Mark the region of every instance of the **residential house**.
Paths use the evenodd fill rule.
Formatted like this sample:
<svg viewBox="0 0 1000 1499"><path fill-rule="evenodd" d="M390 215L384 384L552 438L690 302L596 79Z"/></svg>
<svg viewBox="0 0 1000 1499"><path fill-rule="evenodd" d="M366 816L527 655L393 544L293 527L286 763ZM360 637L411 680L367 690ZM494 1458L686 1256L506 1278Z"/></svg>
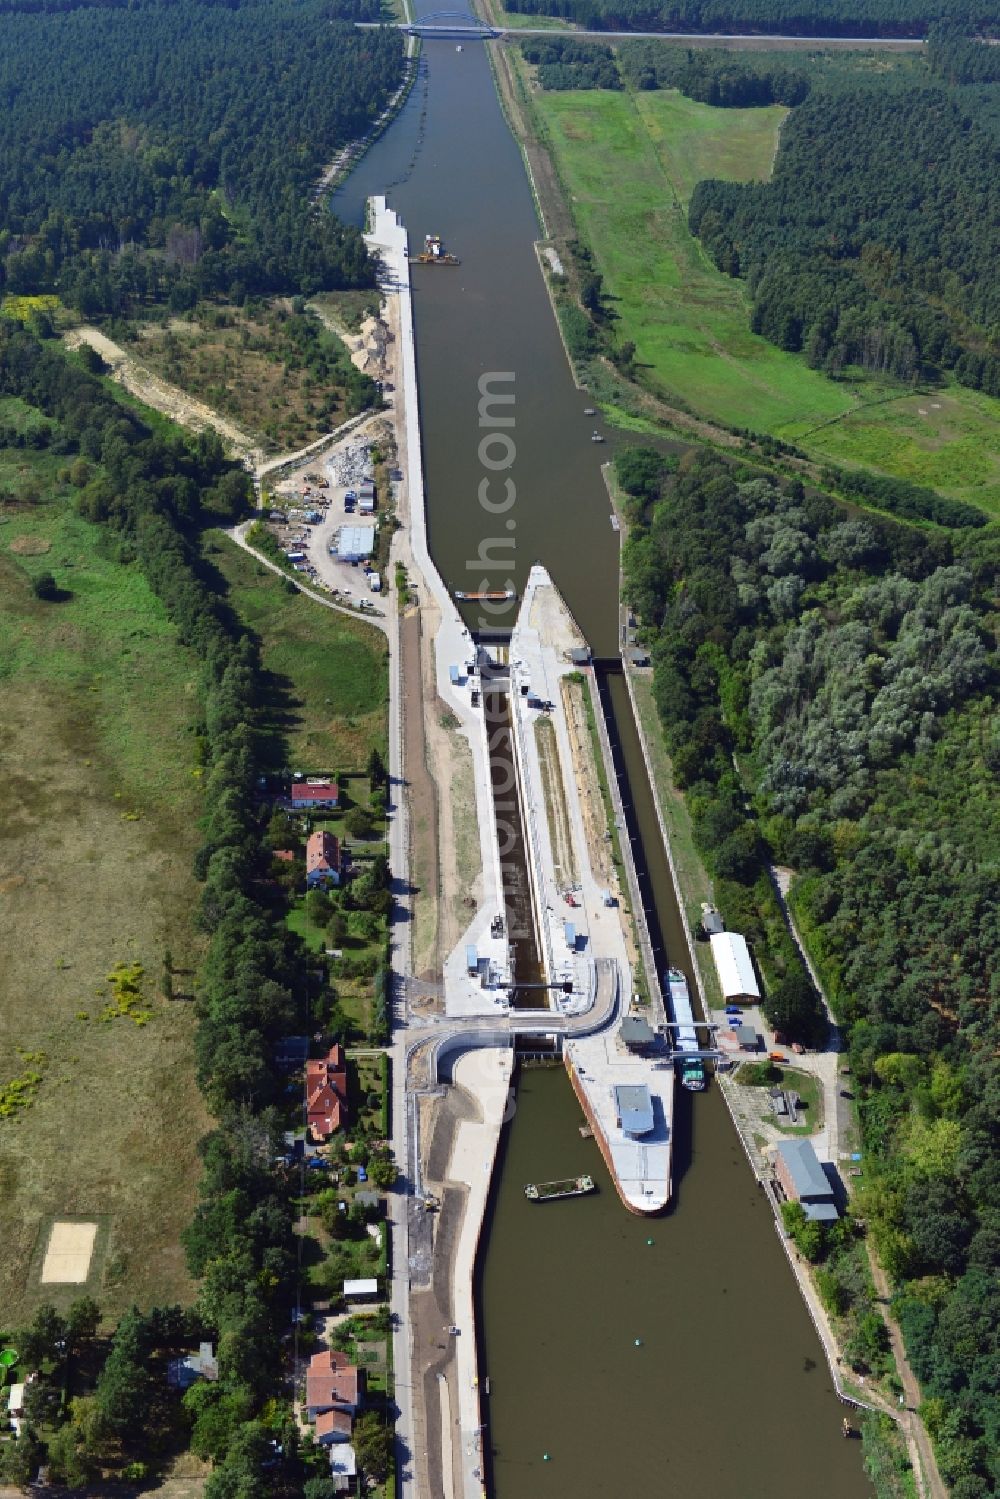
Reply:
<svg viewBox="0 0 1000 1499"><path fill-rule="evenodd" d="M336 781L331 779L314 777L303 781L294 781L290 788L289 804L294 811L316 809L335 810L339 804L339 787Z"/></svg>
<svg viewBox="0 0 1000 1499"><path fill-rule="evenodd" d="M325 1141L347 1121L347 1090L346 1063L342 1045L335 1043L326 1058L307 1061L305 1086L308 1130L316 1141Z"/></svg>
<svg viewBox="0 0 1000 1499"><path fill-rule="evenodd" d="M330 884L337 885L341 884L342 866L342 858L340 842L336 836L324 830L316 830L309 836L306 846L306 883L309 888Z"/></svg>
<svg viewBox="0 0 1000 1499"><path fill-rule="evenodd" d="M212 1342L202 1342L197 1353L192 1353L169 1361L167 1374L168 1382L172 1387L185 1390L202 1378L214 1383L218 1379L219 1369Z"/></svg>
<svg viewBox="0 0 1000 1499"><path fill-rule="evenodd" d="M353 1416L348 1410L332 1409L317 1416L315 1422L315 1440L320 1445L327 1446L332 1444L349 1443L353 1434Z"/></svg>
<svg viewBox="0 0 1000 1499"><path fill-rule="evenodd" d="M309 1419L318 1421L321 1416L337 1410L352 1417L363 1403L365 1371L352 1363L346 1353L336 1349L328 1349L311 1356L306 1376L306 1408ZM333 1439L347 1439L351 1435L349 1426L346 1437Z"/></svg>

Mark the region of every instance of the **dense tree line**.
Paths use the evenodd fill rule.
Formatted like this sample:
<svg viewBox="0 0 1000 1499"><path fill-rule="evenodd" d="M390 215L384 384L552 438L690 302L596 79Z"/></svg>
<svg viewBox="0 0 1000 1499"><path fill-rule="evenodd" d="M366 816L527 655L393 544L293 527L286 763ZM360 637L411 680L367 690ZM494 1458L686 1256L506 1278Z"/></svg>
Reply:
<svg viewBox="0 0 1000 1499"><path fill-rule="evenodd" d="M1000 56L996 47L984 44L979 38L967 36L955 28L935 28L929 35L927 57L930 72L952 85L1000 83Z"/></svg>
<svg viewBox="0 0 1000 1499"><path fill-rule="evenodd" d="M545 89L556 91L578 89L621 89L621 81L611 48L598 44L577 41L566 37L553 36L528 40L522 43L522 51L527 61L537 65L539 81Z"/></svg>
<svg viewBox="0 0 1000 1499"><path fill-rule="evenodd" d="M989 0L809 0L682 0L508 0L508 9L524 14L562 17L588 29L654 31L773 33L823 37L851 36L922 37L936 23L945 22L970 30L996 31L996 10Z"/></svg>
<svg viewBox="0 0 1000 1499"><path fill-rule="evenodd" d="M167 300L178 311L219 293L241 302L247 295L372 284L372 269L362 237L309 202L320 171L346 141L365 132L401 79L402 45L399 33L331 22L325 0L305 0L293 10L268 0L236 10L181 0L175 4L136 10L79 10L63 15L11 15L5 22L0 74L0 283L8 293L55 292L86 315L122 313L142 302Z"/></svg>
<svg viewBox="0 0 1000 1499"><path fill-rule="evenodd" d="M712 49L696 50L653 40L624 42L618 49L618 60L622 73L634 87L644 90L676 88L691 99L717 107L754 107L778 103L790 106L800 104L809 92L810 82L806 73L773 54L752 58L747 55Z"/></svg>
<svg viewBox="0 0 1000 1499"><path fill-rule="evenodd" d="M187 3L187 0L0 0L0 13L59 14L82 9L157 9ZM383 19L384 13L381 0L330 0L329 13L339 19L376 22ZM231 11L240 9L242 5L256 5L260 0L197 0L202 6L216 6Z"/></svg>
<svg viewBox="0 0 1000 1499"><path fill-rule="evenodd" d="M769 898L756 870L770 857L799 871L791 898L839 1020L847 1029L866 1154L862 1215L896 1287L901 1322L927 1396L930 1424L946 1479L964 1499L984 1499L997 1488L997 1342L1000 1325L1000 1138L1000 913L995 874L1000 818L995 789L1000 743L993 711L997 682L996 547L982 531L925 532L869 514L859 518L827 498L703 456L677 467L646 449L617 459L632 526L625 553L626 594L639 610L652 649L656 699L672 761L726 920L760 945L769 941L753 902ZM790 1032L808 1022L806 985L793 969L775 985L771 954L757 946L768 987L765 1009ZM825 1293L837 1300L848 1294L831 1263Z"/></svg>
<svg viewBox="0 0 1000 1499"><path fill-rule="evenodd" d="M268 1465L268 1493L301 1493L295 1433L280 1432L281 1462L275 1456L276 1431L264 1429L256 1419L274 1387L295 1265L291 1190L273 1164L281 1149L278 1117L272 1107L285 1085L273 1062L277 1039L302 1027L301 997L310 991L299 941L288 932L267 877L269 860L257 798L257 713L262 696L256 644L229 615L205 575L196 540L202 521L238 515L252 498L248 476L225 459L214 434L191 439L152 431L78 364L16 325L0 322L0 394L18 396L57 423L63 452L77 457L69 469L82 515L105 526L122 559L137 561L186 644L201 662L206 770L204 837L195 865L204 886L198 916L209 942L198 985L196 1051L200 1083L220 1125L204 1142L200 1205L185 1240L191 1271L200 1281L196 1320L218 1338L219 1382L194 1390L186 1402L196 1450L218 1462L205 1492L213 1499L244 1492L238 1484ZM94 1428L89 1404L64 1430L65 1464L106 1449L108 1434L120 1442L124 1458L143 1444L162 1395L148 1368L151 1345L138 1314L124 1318L94 1395L100 1420ZM105 1412L108 1390L118 1392Z"/></svg>
<svg viewBox="0 0 1000 1499"><path fill-rule="evenodd" d="M862 470L840 470L825 468L823 472L824 483L848 497L860 499L864 504L887 511L906 520L916 521L927 520L948 528L983 528L987 523L986 515L975 507L941 495L927 487L889 476L872 474Z"/></svg>
<svg viewBox="0 0 1000 1499"><path fill-rule="evenodd" d="M953 368L962 382L1000 396L1000 291L994 271L1000 248L1000 142L992 129L977 119L972 97L932 85L879 92L866 87L814 92L786 121L772 179L768 184L698 183L690 202L689 223L723 272L746 278L752 298L751 328L787 350L803 351L811 366L836 374L848 364L907 380L929 371Z"/></svg>

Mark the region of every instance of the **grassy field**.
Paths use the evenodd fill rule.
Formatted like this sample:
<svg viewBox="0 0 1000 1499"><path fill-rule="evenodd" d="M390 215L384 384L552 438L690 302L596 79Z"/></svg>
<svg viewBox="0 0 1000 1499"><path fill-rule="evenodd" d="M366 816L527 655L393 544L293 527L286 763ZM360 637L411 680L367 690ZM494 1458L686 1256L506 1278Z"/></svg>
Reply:
<svg viewBox="0 0 1000 1499"><path fill-rule="evenodd" d="M836 422L806 434L791 434L793 440L817 457L828 458L845 467L875 468L917 482L977 505L997 517L1000 513L1000 401L952 383L943 389L901 394L891 401L861 407Z"/></svg>
<svg viewBox="0 0 1000 1499"><path fill-rule="evenodd" d="M783 109L714 110L671 93L594 92L542 93L535 96L583 240L591 247L611 298L621 338L631 340L652 386L701 414L728 424L778 432L793 422L813 425L845 412L854 403L849 393L749 331L747 304L740 284L715 270L687 229L685 203L691 184L706 171L725 172L741 181L768 175ZM673 135L682 125L682 145L674 154ZM696 140L698 168L692 164Z"/></svg>
<svg viewBox="0 0 1000 1499"><path fill-rule="evenodd" d="M287 755L290 766L302 770L347 771L365 769L372 746L387 752L388 666L386 638L373 626L325 608L296 592L290 593L282 581L220 533L213 533L208 540L209 559L225 577L230 605L261 640L263 664L271 679L275 752Z"/></svg>
<svg viewBox="0 0 1000 1499"><path fill-rule="evenodd" d="M146 1306L191 1296L178 1236L191 1214L199 1168L194 1146L208 1124L194 1081L191 1006L161 997L165 951L171 949L176 994L189 993L193 965L189 914L198 896L191 871L200 805L196 759L197 669L137 569L103 555L101 531L76 516L72 496L59 481L60 460L43 453L0 449L0 889L0 1100L0 1159L0 1304L9 1323L22 1322L42 1298L64 1304L86 1289L112 1318L132 1300ZM96 1252L87 1286L40 1288L39 1271L51 1223L62 1216L98 1224ZM134 1014L109 1015L112 969L136 962L143 967ZM43 571L52 571L64 597L45 604L34 597L30 581ZM14 422L14 403L3 402L0 421Z"/></svg>
<svg viewBox="0 0 1000 1499"><path fill-rule="evenodd" d="M695 183L707 175L747 181L769 176L784 109L723 110L696 103L673 91L589 92L537 92L532 96L580 231L605 279L620 338L635 342L638 362L653 389L709 419L772 434L803 447L811 456L851 466L866 466L932 486L995 513L1000 512L1000 402L951 384L945 390L913 394L873 378L832 380L749 331L748 305L742 284L716 271L686 227L686 206Z"/></svg>
<svg viewBox="0 0 1000 1499"><path fill-rule="evenodd" d="M494 3L490 9L497 25L512 30L530 29L535 30L570 31L576 28L567 20L557 17L522 13L504 10L498 3Z"/></svg>

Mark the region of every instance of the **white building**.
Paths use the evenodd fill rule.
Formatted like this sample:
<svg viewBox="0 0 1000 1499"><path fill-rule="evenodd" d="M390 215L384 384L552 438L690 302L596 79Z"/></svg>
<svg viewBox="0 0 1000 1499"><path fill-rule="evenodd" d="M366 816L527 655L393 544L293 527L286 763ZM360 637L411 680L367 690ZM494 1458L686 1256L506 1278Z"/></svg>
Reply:
<svg viewBox="0 0 1000 1499"><path fill-rule="evenodd" d="M343 1281L343 1294L346 1299L353 1300L369 1297L378 1296L378 1281L374 1278L365 1278L363 1279L348 1279Z"/></svg>
<svg viewBox="0 0 1000 1499"><path fill-rule="evenodd" d="M742 935L730 932L719 932L711 935L710 940L712 954L725 1000L755 1003L760 1000L760 993L746 940Z"/></svg>
<svg viewBox="0 0 1000 1499"><path fill-rule="evenodd" d="M331 1475L335 1481L342 1480L344 1491L348 1491L357 1474L356 1456L353 1446L349 1443L340 1443L330 1447L329 1459Z"/></svg>
<svg viewBox="0 0 1000 1499"><path fill-rule="evenodd" d="M24 1395L25 1387L24 1383L15 1383L10 1388L8 1402L8 1410L10 1422L16 1436L21 1436L21 1425L24 1414Z"/></svg>
<svg viewBox="0 0 1000 1499"><path fill-rule="evenodd" d="M337 545L337 559L343 562L356 562L370 557L374 551L375 543L375 527L372 525L342 526Z"/></svg>

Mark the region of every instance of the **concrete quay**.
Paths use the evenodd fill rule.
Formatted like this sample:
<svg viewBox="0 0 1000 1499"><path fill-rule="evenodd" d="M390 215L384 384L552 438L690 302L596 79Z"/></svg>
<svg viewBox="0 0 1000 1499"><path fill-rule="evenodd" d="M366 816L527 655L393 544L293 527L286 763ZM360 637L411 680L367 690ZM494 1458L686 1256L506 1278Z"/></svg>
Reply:
<svg viewBox="0 0 1000 1499"><path fill-rule="evenodd" d="M565 652L583 642L546 572L533 568L511 644L511 717L543 960L549 979L573 985L552 1008L514 1012L507 1003L509 973L506 936L490 932L504 906L485 717L471 690L482 687L474 643L428 551L407 235L397 216L379 196L371 200L368 245L381 257L383 290L396 304L398 336L394 422L401 479L397 497L405 528L394 540L394 554L408 559L441 619L432 642L435 692L453 715L472 753L482 870L478 909L444 964L444 1014L416 1017L403 1002L393 1037L393 1135L406 1183L392 1212L394 1344L399 1447L398 1491L402 1499L419 1492L422 1457L417 1444L434 1447L454 1499L483 1499L480 1398L473 1288L478 1247L515 1061L516 1037L561 1037L572 1078L625 1205L635 1212L654 1212L669 1196L671 1073L618 1050L616 1018L633 985L621 914L592 870L560 683L574 668ZM425 1246L432 1245L421 1195L421 1111L443 1076L474 1102L478 1118L460 1122L448 1159L447 1178L467 1190L456 1240L450 1252L452 1358L437 1387L440 1416L429 1429L419 1390L432 1355L411 1321ZM653 1096L656 1127L644 1144L628 1143L614 1117L613 1085L644 1080ZM400 706L420 684L400 681L396 615L388 611L392 669L390 733L394 781L403 786L406 766L400 766ZM399 807L391 822L391 863L395 878L406 883L408 808ZM393 964L405 987L411 961L405 920L393 927ZM410 1062L426 1052L430 1073L425 1086ZM482 961L470 976L465 951L472 944Z"/></svg>
<svg viewBox="0 0 1000 1499"><path fill-rule="evenodd" d="M409 543L414 565L439 612L440 624L433 642L437 694L453 714L472 752L482 871L482 897L475 916L445 963L446 1010L457 1016L495 1012L499 977L488 997L476 992L480 985L468 981L465 971L465 949L475 944L496 974L506 974L506 941L490 945L489 930L494 916L504 910L500 863L495 837L493 800L486 729L482 710L471 707L471 685L480 681L467 669L476 659L476 646L429 552L419 414L408 239L405 227L380 195L370 199L370 228L365 243L382 258L382 286L398 298L400 338L399 367L402 431L400 466L403 471L409 517ZM451 667L457 668L459 683L453 682Z"/></svg>
<svg viewBox="0 0 1000 1499"><path fill-rule="evenodd" d="M557 997L556 1008L567 1016L584 1016L593 1004L600 968L612 968L619 983L630 984L630 969L620 908L608 903L613 896L593 873L577 783L570 771L573 763L559 679L577 670L568 653L584 643L545 568L532 567L510 645L511 707L525 803L524 818L545 961L550 980L573 982L573 994ZM674 1068L669 1059L629 1055L619 1043L619 1028L605 1025L586 1036L565 1034L564 1053L569 1077L588 1118L623 1203L633 1213L661 1212L670 1198L673 1134ZM623 1131L614 1101L614 1088L638 1084L648 1087L655 1121L652 1131L635 1140ZM549 742L543 769L541 745Z"/></svg>

